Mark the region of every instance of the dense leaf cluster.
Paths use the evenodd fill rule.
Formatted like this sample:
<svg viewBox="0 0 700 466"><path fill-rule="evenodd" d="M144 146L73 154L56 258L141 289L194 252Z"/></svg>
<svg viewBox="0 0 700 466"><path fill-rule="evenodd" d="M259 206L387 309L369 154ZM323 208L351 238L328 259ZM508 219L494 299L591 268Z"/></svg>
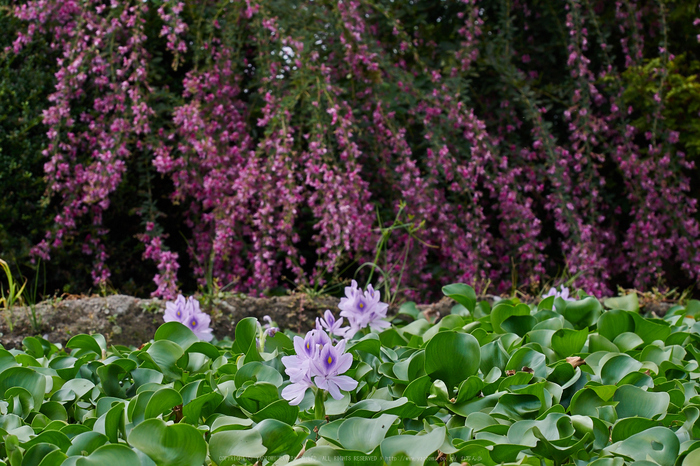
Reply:
<svg viewBox="0 0 700 466"><path fill-rule="evenodd" d="M393 320L391 327L380 332L357 334L346 346L354 361L347 373L360 383L340 399L320 398L326 417L318 420L319 398L309 391L299 406L292 406L280 394L290 382L280 358L295 353L289 332L266 335L258 321L245 317L235 328L234 340L203 342L179 322L165 323L141 349L107 345L102 335L77 335L63 349L38 337L26 337L23 350L0 350L0 464L14 465L240 465L428 465L445 464L500 465L691 466L700 459L700 405L698 356L700 351L700 301L673 307L663 319L640 316L634 294L606 301L607 311L596 298L580 293L577 302L549 296L537 305L526 305L515 299L478 303L471 287L453 284L443 291L459 303L441 320L432 323L409 302Z"/></svg>

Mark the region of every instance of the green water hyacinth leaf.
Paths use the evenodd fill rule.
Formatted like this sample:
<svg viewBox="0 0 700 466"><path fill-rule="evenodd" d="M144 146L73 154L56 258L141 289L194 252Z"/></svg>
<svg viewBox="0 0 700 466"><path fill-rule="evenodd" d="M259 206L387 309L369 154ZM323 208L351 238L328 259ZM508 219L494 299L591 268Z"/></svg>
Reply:
<svg viewBox="0 0 700 466"><path fill-rule="evenodd" d="M261 359L256 349L256 339L258 335L259 325L258 321L252 317L246 317L237 323L235 329L235 337L234 342L231 348L231 352L235 354L240 353L246 354L251 353L251 357L248 362Z"/></svg>
<svg viewBox="0 0 700 466"><path fill-rule="evenodd" d="M580 329L591 326L596 323L602 310L602 307L599 301L593 297L587 297L577 301L563 301L564 303L563 309L556 308L576 329Z"/></svg>
<svg viewBox="0 0 700 466"><path fill-rule="evenodd" d="M446 436L446 428L443 426L438 426L430 432L423 435L399 435L387 438L381 444L381 453L385 460L387 465L391 466L398 465L419 466L424 464L428 458L432 456L444 443Z"/></svg>
<svg viewBox="0 0 700 466"><path fill-rule="evenodd" d="M70 446L65 453L69 456L82 455L89 455L98 448L106 444L109 440L106 435L93 431L89 431L77 435L73 438Z"/></svg>
<svg viewBox="0 0 700 466"><path fill-rule="evenodd" d="M627 352L632 350L645 343L644 342L641 337L631 332L624 332L616 337L613 341L613 344L617 346L621 352Z"/></svg>
<svg viewBox="0 0 700 466"><path fill-rule="evenodd" d="M169 412L176 406L181 405L183 402L182 398L179 392L171 388L163 388L163 389L156 391L149 399L146 405L144 413L144 419L150 419Z"/></svg>
<svg viewBox="0 0 700 466"><path fill-rule="evenodd" d="M257 412L272 403L279 400L279 395L277 386L266 382L257 382L252 384L247 384L237 390L235 397L240 407L251 413Z"/></svg>
<svg viewBox="0 0 700 466"><path fill-rule="evenodd" d="M634 435L622 441L615 443L604 450L610 454L621 456L637 461L643 461L649 458L653 461L662 466L673 466L677 458L680 448L680 444L676 435L669 429L665 427L653 427L644 431Z"/></svg>
<svg viewBox="0 0 700 466"><path fill-rule="evenodd" d="M34 406L41 406L44 396L46 385L46 378L32 369L24 367L12 367L4 370L0 374L0 397L5 397L6 391L11 388L16 387L21 387L27 390L32 396Z"/></svg>
<svg viewBox="0 0 700 466"><path fill-rule="evenodd" d="M47 443L38 443L28 448L23 455L22 466L38 466L41 461L52 452L56 451L60 451L57 446Z"/></svg>
<svg viewBox="0 0 700 466"><path fill-rule="evenodd" d="M344 448L351 450L355 450L364 452L368 454L374 450L384 440L385 436L398 416L384 414L374 419L354 418L348 419L341 423L338 429L338 438Z"/></svg>
<svg viewBox="0 0 700 466"><path fill-rule="evenodd" d="M103 349L106 349L106 345L101 345L102 341L98 341L95 335L87 335L81 334L73 337L67 342L66 347L72 349L72 356L78 358L88 353L94 353L99 359L102 355Z"/></svg>
<svg viewBox="0 0 700 466"><path fill-rule="evenodd" d="M617 297L613 297L605 299L603 303L609 309L617 309L624 310L632 312L639 313L639 303L638 298L636 293L631 293L624 296Z"/></svg>
<svg viewBox="0 0 700 466"><path fill-rule="evenodd" d="M587 328L578 331L572 329L565 328L558 330L552 335L551 344L551 348L560 356L564 358L568 357L580 352L586 342L589 333Z"/></svg>
<svg viewBox="0 0 700 466"><path fill-rule="evenodd" d="M488 374L493 368L497 368L503 372L510 357L508 353L504 348L502 342L499 340L495 340L482 346L480 352L480 368L483 374Z"/></svg>
<svg viewBox="0 0 700 466"><path fill-rule="evenodd" d="M182 369L177 366L177 363L184 353L183 349L177 344L168 340L162 340L154 342L145 353L140 353L138 357L153 363L166 376L178 380L182 377Z"/></svg>
<svg viewBox="0 0 700 466"><path fill-rule="evenodd" d="M141 463L137 455L132 449L125 445L121 444L108 444L100 447L86 457L80 456L69 456L61 466L111 466L140 465Z"/></svg>
<svg viewBox="0 0 700 466"><path fill-rule="evenodd" d="M370 333L359 340L351 342L346 348L346 352L357 351L365 352L373 355L377 357L381 357L380 352L381 347L381 343L378 335L374 333Z"/></svg>
<svg viewBox="0 0 700 466"><path fill-rule="evenodd" d="M505 332L514 333L521 337L525 336L529 332L530 332L537 323L536 318L530 315L513 315L504 320L501 324L501 327Z"/></svg>
<svg viewBox="0 0 700 466"><path fill-rule="evenodd" d="M259 432L254 430L227 430L212 434L209 443L209 453L212 459L216 464L221 465L226 459L231 457L246 458L257 458L263 456L267 452L267 448L263 445L263 440Z"/></svg>
<svg viewBox="0 0 700 466"><path fill-rule="evenodd" d="M207 452L207 445L201 433L193 426L186 424L177 424L169 426L163 421L159 419L149 419L133 428L128 437L129 444L143 452L158 466L199 466L204 462Z"/></svg>
<svg viewBox="0 0 700 466"><path fill-rule="evenodd" d="M200 339L186 326L179 322L171 321L172 322L167 322L162 325L156 330L154 338L155 341L164 340L168 340L177 344L184 350L188 349L193 344L200 342Z"/></svg>
<svg viewBox="0 0 700 466"><path fill-rule="evenodd" d="M474 289L468 285L459 283L461 284L451 284L443 287L442 290L443 294L453 299L460 304L461 304L471 313L473 313L475 309L477 298Z"/></svg>
<svg viewBox="0 0 700 466"><path fill-rule="evenodd" d="M642 367L642 363L625 354L618 355L614 355L606 360L603 364L600 371L601 382L606 385L614 385L621 381L628 374L638 371Z"/></svg>
<svg viewBox="0 0 700 466"><path fill-rule="evenodd" d="M425 350L425 361L424 365L425 371L433 380L439 379L444 381L450 392L464 380L477 373L480 363L480 349L478 341L472 335L450 331L445 331L437 334L427 343Z"/></svg>
<svg viewBox="0 0 700 466"><path fill-rule="evenodd" d="M635 325L634 320L628 311L614 309L610 311L604 312L599 319L597 323L598 334L611 341L612 341L619 335L626 332L630 332L634 331Z"/></svg>
<svg viewBox="0 0 700 466"><path fill-rule="evenodd" d="M623 385L617 389L613 397L613 401L617 401L616 410L620 418L634 417L634 416L651 419L666 413L669 407L670 397L668 393L664 392L650 392L638 387L631 385Z"/></svg>
<svg viewBox="0 0 700 466"><path fill-rule="evenodd" d="M612 429L610 437L613 443L621 441L646 430L659 425L659 421L638 417L620 418L615 424Z"/></svg>
<svg viewBox="0 0 700 466"><path fill-rule="evenodd" d="M280 372L269 366L265 365L260 362L255 361L246 363L236 372L235 379L236 387L241 387L248 381L266 382L276 386L282 385L283 379Z"/></svg>
<svg viewBox="0 0 700 466"><path fill-rule="evenodd" d="M493 328L493 332L498 333L506 333L506 330L502 328L502 323L511 316L530 316L531 312L530 308L526 305L522 304L514 305L508 303L500 302L495 305L490 314L490 322Z"/></svg>
<svg viewBox="0 0 700 466"><path fill-rule="evenodd" d="M290 406L287 400L276 400L258 411L251 414L251 419L256 422L261 422L266 419L275 419L292 426L296 422L299 412L299 406ZM326 415L333 415L342 414L344 409L338 410L334 408L333 403L337 401L331 397L330 400L326 400ZM350 401L349 397L345 397L338 401L346 407Z"/></svg>

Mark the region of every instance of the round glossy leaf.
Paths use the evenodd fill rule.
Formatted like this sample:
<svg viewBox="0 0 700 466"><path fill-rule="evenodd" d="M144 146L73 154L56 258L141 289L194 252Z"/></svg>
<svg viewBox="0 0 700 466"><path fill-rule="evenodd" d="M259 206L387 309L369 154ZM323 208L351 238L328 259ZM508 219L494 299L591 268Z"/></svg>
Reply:
<svg viewBox="0 0 700 466"><path fill-rule="evenodd" d="M168 340L177 344L184 350L190 347L191 345L200 341L198 337L186 326L179 322L172 321L163 324L156 330L154 338L155 341L164 340Z"/></svg>
<svg viewBox="0 0 700 466"><path fill-rule="evenodd" d="M632 293L627 295L618 297L613 297L605 299L604 302L605 307L612 309L617 309L624 310L637 313L639 312L639 305L638 298L636 293Z"/></svg>
<svg viewBox="0 0 700 466"><path fill-rule="evenodd" d="M72 440L72 444L66 452L68 456L83 455L84 453L89 455L97 449L109 441L107 436L97 432L89 431L76 435Z"/></svg>
<svg viewBox="0 0 700 466"><path fill-rule="evenodd" d="M259 411L274 402L280 400L277 386L266 382L258 382L242 387L236 393L236 400L241 407L250 413L254 413Z"/></svg>
<svg viewBox="0 0 700 466"><path fill-rule="evenodd" d="M619 335L626 332L630 332L634 330L634 320L630 314L623 310L611 310L613 311L604 312L600 317L597 324L598 334L612 341Z"/></svg>
<svg viewBox="0 0 700 466"><path fill-rule="evenodd" d="M666 413L669 407L670 397L667 392L649 392L641 388L631 385L623 385L616 390L613 400L618 402L616 409L619 418L624 418L636 416L651 419Z"/></svg>
<svg viewBox="0 0 700 466"><path fill-rule="evenodd" d="M443 294L453 299L460 304L461 304L471 313L473 313L475 309L477 297L474 289L469 285L458 283L460 284L452 284L444 286L442 289Z"/></svg>
<svg viewBox="0 0 700 466"><path fill-rule="evenodd" d="M263 440L259 432L254 430L226 430L212 434L209 443L209 450L211 458L215 463L220 464L230 456L249 458L257 458L266 454L267 450L263 443Z"/></svg>
<svg viewBox="0 0 700 466"><path fill-rule="evenodd" d="M193 426L186 424L176 424L168 426L165 422L159 419L148 419L132 429L128 437L128 442L133 446L144 453L155 462L157 466L199 466L203 463L207 453L207 446L200 432Z"/></svg>
<svg viewBox="0 0 700 466"><path fill-rule="evenodd" d="M372 354L377 357L380 357L381 342L380 341L379 336L373 333L368 334L359 340L351 342L346 349L346 352L356 351L360 351Z"/></svg>
<svg viewBox="0 0 700 466"><path fill-rule="evenodd" d="M490 320L494 333L504 333L508 330L503 329L501 324L507 319L512 316L530 316L531 310L527 305L522 304L514 305L507 303L500 302L495 305L490 314Z"/></svg>
<svg viewBox="0 0 700 466"><path fill-rule="evenodd" d="M683 461L682 466L697 466L700 462L700 448L699 448L692 451L685 457Z"/></svg>
<svg viewBox="0 0 700 466"><path fill-rule="evenodd" d="M67 457L65 453L59 450L54 450L42 458L38 466L61 466Z"/></svg>
<svg viewBox="0 0 700 466"><path fill-rule="evenodd" d="M514 333L521 337L525 336L537 324L537 320L532 315L514 315L507 318L501 323L501 327L505 332Z"/></svg>
<svg viewBox="0 0 700 466"><path fill-rule="evenodd" d="M247 354L252 345L254 347L256 344L255 340L258 335L259 323L254 317L246 317L237 323L235 329L235 337L231 352L235 354L238 353L242 353Z"/></svg>
<svg viewBox="0 0 700 466"><path fill-rule="evenodd" d="M433 380L438 379L443 380L450 391L470 376L474 375L478 372L480 361L480 350L479 343L472 335L450 331L445 331L437 334L429 341L425 349L425 371Z"/></svg>
<svg viewBox="0 0 700 466"><path fill-rule="evenodd" d="M369 453L375 449L384 439L386 434L398 416L384 414L374 419L366 419L354 417L346 420L338 427L338 437L344 448Z"/></svg>
<svg viewBox="0 0 700 466"><path fill-rule="evenodd" d="M532 419L536 418L542 406L540 399L536 396L531 394L525 394L507 393L502 395L494 409L491 412L492 415L499 414L506 416L507 419L513 419L517 420L526 419Z"/></svg>
<svg viewBox="0 0 700 466"><path fill-rule="evenodd" d="M283 422L273 419L265 419L256 425L252 430L257 431L263 440L263 444L267 449L266 454L272 456L289 453L295 456L300 448L301 444L308 434L308 430L298 427L294 428Z"/></svg>
<svg viewBox="0 0 700 466"><path fill-rule="evenodd" d="M577 301L565 301L565 306L561 313L569 322L573 324L576 329L581 329L585 327L588 327L596 323L602 309L600 302L595 297L587 297Z"/></svg>
<svg viewBox="0 0 700 466"><path fill-rule="evenodd" d="M283 384L283 377L278 371L271 367L256 361L245 363L236 373L235 378L235 383L237 387L242 387L246 381L252 380L260 382L267 382L278 387Z"/></svg>
<svg viewBox="0 0 700 466"><path fill-rule="evenodd" d="M673 466L677 458L680 448L680 444L678 439L674 432L665 427L653 427L614 444L604 450L618 455L622 455L640 461L650 458L662 466Z"/></svg>
<svg viewBox="0 0 700 466"><path fill-rule="evenodd" d="M637 371L642 367L642 363L625 354L620 354L605 361L601 369L601 382L606 385L614 385L621 381L624 376Z"/></svg>
<svg viewBox="0 0 700 466"><path fill-rule="evenodd" d="M145 419L155 418L160 415L171 411L174 407L183 403L182 398L179 392L171 388L163 388L163 389L156 391L149 399L144 412Z"/></svg>
<svg viewBox="0 0 700 466"><path fill-rule="evenodd" d="M67 342L66 347L75 350L71 353L75 358L91 352L100 357L102 356L102 347L94 336L82 334L73 337Z"/></svg>
<svg viewBox="0 0 700 466"><path fill-rule="evenodd" d="M108 444L100 447L86 457L78 457L74 461L75 456L69 457L65 464L73 464L76 466L113 466L136 465L140 464L137 454L133 450L127 446L122 444Z"/></svg>
<svg viewBox="0 0 700 466"><path fill-rule="evenodd" d="M179 379L182 375L182 371L177 365L177 361L181 358L184 353L183 349L177 344L168 340L162 340L154 342L148 349L146 353L140 353L139 358L149 359L161 370L163 374L173 379Z"/></svg>
<svg viewBox="0 0 700 466"><path fill-rule="evenodd" d="M566 328L562 328L554 333L551 340L551 348L562 357L568 357L580 352L586 342L588 335L588 329L576 330Z"/></svg>
<svg viewBox="0 0 700 466"><path fill-rule="evenodd" d="M59 450L60 451L58 447L49 443L37 443L28 448L24 453L24 457L22 461L22 466L38 466L42 459L50 453L54 451Z"/></svg>
<svg viewBox="0 0 700 466"><path fill-rule="evenodd" d="M657 340L664 341L671 333L671 329L667 322L660 320L653 321L636 314L631 314L635 322L635 328L634 332L643 339L645 344L649 344Z"/></svg>
<svg viewBox="0 0 700 466"><path fill-rule="evenodd" d="M618 347L621 352L627 352L632 350L645 343L639 336L632 332L624 332L616 337L612 342Z"/></svg>
<svg viewBox="0 0 700 466"><path fill-rule="evenodd" d="M21 387L27 390L32 396L34 402L34 406L40 407L44 398L46 384L46 380L45 376L38 373L32 369L24 367L11 367L0 373L0 397L4 397L7 390L13 387Z"/></svg>
<svg viewBox="0 0 700 466"><path fill-rule="evenodd" d="M502 343L499 339L486 344L480 349L480 368L483 374L488 374L493 368L497 368L502 371L503 371L510 357L504 348Z"/></svg>
<svg viewBox="0 0 700 466"><path fill-rule="evenodd" d="M446 429L443 425L435 428L430 432L424 435L398 435L387 438L381 444L381 453L389 466L398 465L422 466L426 461L426 459L434 453L441 447L445 440L446 434ZM401 460L402 457L406 459Z"/></svg>
<svg viewBox="0 0 700 466"><path fill-rule="evenodd" d="M636 434L644 431L648 429L659 425L659 421L637 417L631 417L629 418L619 419L613 427L611 434L611 439L612 443L624 440Z"/></svg>
<svg viewBox="0 0 700 466"><path fill-rule="evenodd" d="M299 412L299 407L290 405L288 401L282 399L278 399L257 412L251 415L251 419L256 422L261 422L266 419L274 419L290 425L294 425L297 419ZM326 410L327 415L342 414L329 410L327 405ZM344 397L343 399L346 405L349 401L349 397ZM329 400L326 400L326 404L329 405Z"/></svg>

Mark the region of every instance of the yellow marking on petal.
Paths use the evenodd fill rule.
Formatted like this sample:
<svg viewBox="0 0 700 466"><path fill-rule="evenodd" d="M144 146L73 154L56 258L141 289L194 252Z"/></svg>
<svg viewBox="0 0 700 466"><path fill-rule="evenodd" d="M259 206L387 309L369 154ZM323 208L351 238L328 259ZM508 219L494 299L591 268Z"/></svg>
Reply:
<svg viewBox="0 0 700 466"><path fill-rule="evenodd" d="M307 341L306 348L309 349L310 349L310 345Z"/></svg>
<svg viewBox="0 0 700 466"><path fill-rule="evenodd" d="M197 321L196 320L192 320L191 322L191 326L193 326L193 327L197 325Z"/></svg>
<svg viewBox="0 0 700 466"><path fill-rule="evenodd" d="M329 365L330 364L332 363L332 358L330 355L327 360Z"/></svg>
<svg viewBox="0 0 700 466"><path fill-rule="evenodd" d="M364 308L364 304L362 303L359 304L360 309L363 309Z"/></svg>

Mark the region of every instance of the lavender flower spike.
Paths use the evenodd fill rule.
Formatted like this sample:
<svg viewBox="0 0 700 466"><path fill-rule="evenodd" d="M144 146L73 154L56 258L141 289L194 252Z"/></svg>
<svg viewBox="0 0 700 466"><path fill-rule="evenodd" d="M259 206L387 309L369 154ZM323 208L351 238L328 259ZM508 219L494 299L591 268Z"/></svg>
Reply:
<svg viewBox="0 0 700 466"><path fill-rule="evenodd" d="M342 374L350 368L353 358L351 354L344 353L345 345L345 340L341 340L335 347L331 345L326 345L322 348L317 357L311 361L311 374L315 383L318 388L327 390L335 400L343 399L343 395L339 390L350 391L357 387L358 382L350 377Z"/></svg>

